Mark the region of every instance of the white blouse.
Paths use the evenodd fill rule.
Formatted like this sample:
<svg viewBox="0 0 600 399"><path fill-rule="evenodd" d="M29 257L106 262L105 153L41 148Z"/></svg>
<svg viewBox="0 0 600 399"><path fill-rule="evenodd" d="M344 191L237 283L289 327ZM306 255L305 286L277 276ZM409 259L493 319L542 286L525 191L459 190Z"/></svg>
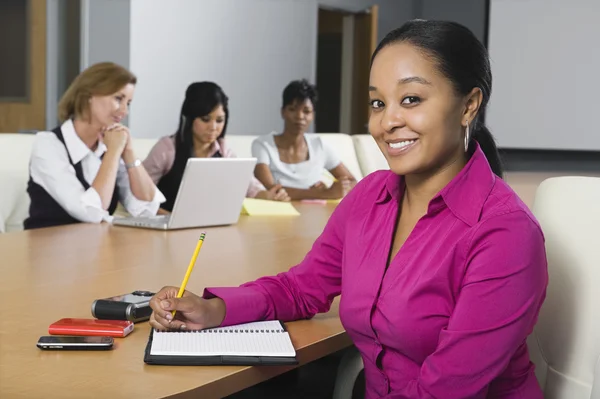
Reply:
<svg viewBox="0 0 600 399"><path fill-rule="evenodd" d="M308 149L308 160L295 164L285 163L281 161L277 147L273 138L278 134L274 132L257 138L252 142L252 156L257 158L257 164L264 164L268 165L275 181L285 187L303 189L307 189L316 183L323 180L326 171L330 171L341 164L341 161L333 149L323 143L319 135L314 133L305 133L304 135Z"/></svg>
<svg viewBox="0 0 600 399"><path fill-rule="evenodd" d="M91 151L76 133L72 121L68 119L61 127L64 140L64 145L53 132L41 132L37 133L33 144L30 165L30 175L33 181L39 185L72 217L83 222L98 223L102 221L112 221L112 217L103 209L100 194L92 187L85 189L77 178L73 167L69 161L69 154L74 164L81 162L84 178L91 186L98 172L102 161L101 157L106 151L106 146L100 141L95 151ZM160 205L165 199L164 195L156 188L153 201L148 202L137 199L131 191L128 174L122 158L119 162L116 182L119 190L119 200L130 214L134 216L155 216Z"/></svg>

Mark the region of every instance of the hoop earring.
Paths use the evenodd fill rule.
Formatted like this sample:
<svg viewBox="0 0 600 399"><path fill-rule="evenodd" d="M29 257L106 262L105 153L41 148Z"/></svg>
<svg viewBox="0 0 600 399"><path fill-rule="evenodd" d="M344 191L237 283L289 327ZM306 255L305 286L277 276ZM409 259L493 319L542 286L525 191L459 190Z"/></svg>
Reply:
<svg viewBox="0 0 600 399"><path fill-rule="evenodd" d="M468 152L469 143L470 139L470 133L469 122L467 119L466 126L464 140L464 148L465 152Z"/></svg>

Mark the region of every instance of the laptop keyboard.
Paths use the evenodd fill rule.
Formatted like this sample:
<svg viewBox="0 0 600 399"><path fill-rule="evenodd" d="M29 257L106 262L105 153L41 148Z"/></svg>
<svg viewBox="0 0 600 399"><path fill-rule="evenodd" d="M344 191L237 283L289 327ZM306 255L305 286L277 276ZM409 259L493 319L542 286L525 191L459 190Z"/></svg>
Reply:
<svg viewBox="0 0 600 399"><path fill-rule="evenodd" d="M119 224L123 224L137 226L162 226L167 225L169 221L170 215L156 215L158 216L144 217L131 217L120 219L116 222Z"/></svg>
<svg viewBox="0 0 600 399"><path fill-rule="evenodd" d="M130 219L134 220L140 223L155 224L159 223L162 224L166 223L169 221L170 215L156 215L158 216L144 217L135 217Z"/></svg>

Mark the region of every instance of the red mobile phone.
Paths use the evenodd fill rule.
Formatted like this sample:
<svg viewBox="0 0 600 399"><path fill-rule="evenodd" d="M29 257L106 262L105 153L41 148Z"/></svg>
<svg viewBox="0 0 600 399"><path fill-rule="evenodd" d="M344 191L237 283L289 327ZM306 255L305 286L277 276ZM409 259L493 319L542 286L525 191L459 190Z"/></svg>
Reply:
<svg viewBox="0 0 600 399"><path fill-rule="evenodd" d="M118 320L102 320L79 318L64 318L52 323L49 327L49 334L56 335L98 336L125 337L133 331L134 327L134 323L130 321Z"/></svg>

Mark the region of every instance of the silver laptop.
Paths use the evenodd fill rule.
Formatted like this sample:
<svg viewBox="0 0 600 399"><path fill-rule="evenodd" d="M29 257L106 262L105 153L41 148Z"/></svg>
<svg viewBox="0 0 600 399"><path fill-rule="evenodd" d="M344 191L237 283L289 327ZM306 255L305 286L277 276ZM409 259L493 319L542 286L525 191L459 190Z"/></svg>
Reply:
<svg viewBox="0 0 600 399"><path fill-rule="evenodd" d="M190 158L187 162L171 215L159 215L151 217L129 217L113 218L113 225L167 230L237 224L256 162L256 158Z"/></svg>

